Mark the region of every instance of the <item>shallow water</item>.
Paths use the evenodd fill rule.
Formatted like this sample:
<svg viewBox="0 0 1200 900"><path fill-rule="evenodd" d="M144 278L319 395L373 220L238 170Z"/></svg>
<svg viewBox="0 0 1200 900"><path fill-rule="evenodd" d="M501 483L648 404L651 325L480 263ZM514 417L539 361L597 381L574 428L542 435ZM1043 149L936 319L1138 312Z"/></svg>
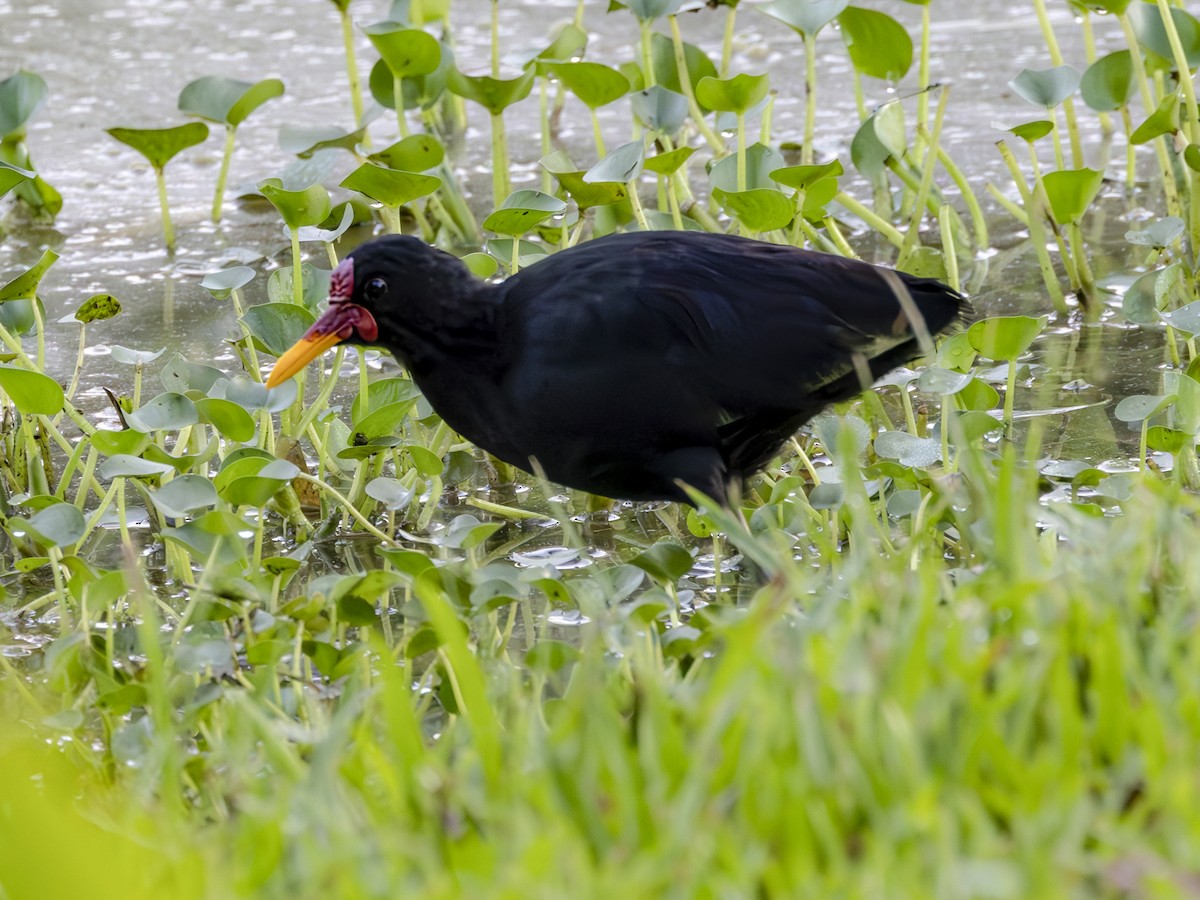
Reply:
<svg viewBox="0 0 1200 900"><path fill-rule="evenodd" d="M218 134L174 160L166 172L180 248L172 259L163 250L152 172L134 153L102 132L111 126L158 127L185 121L175 108L179 90L194 78L214 73L249 80L280 76L288 93L258 110L240 129L229 184L249 186L280 173L293 161L276 143L281 125L349 125L350 109L338 20L331 3L254 0L214 7L180 0L61 0L39 4L0 0L0 74L31 68L49 81L51 100L31 126L27 144L40 171L64 195L64 209L53 227L12 224L0 247L0 275L10 278L51 246L62 255L41 286L48 314L49 374L65 383L73 369L78 325L53 324L94 292L113 292L125 306L124 315L88 327L89 351L77 401L97 424L116 424L102 388L128 392L133 373L107 353L113 344L170 353L233 371L238 363L224 340L236 334L232 307L212 299L198 284L203 275L236 260L266 271L288 263L287 240L275 211L262 202L228 200L218 227L207 220L221 147ZM1036 410L1057 410L1044 438L1047 455L1098 462L1127 458L1137 436L1109 414L1122 396L1159 392L1163 345L1160 332L1109 324L1091 327L1062 323L1048 331L1031 356L1031 379L1018 402ZM994 121L1010 125L1041 117L1005 85L1022 68L1050 65L1032 11L997 8L993 0L964 0L934 7L933 78L950 84L952 95L943 142L978 186L990 181L1007 190L1010 180L995 149ZM508 525L489 547L509 547L509 556L567 570L624 554L670 533L686 535L678 510L619 506L616 517L586 518L575 550L560 530L537 524ZM1050 309L1035 263L1016 223L991 205L994 254L963 275L980 314L1043 313ZM769 71L776 90L773 141L797 138L804 115L800 40L781 24L742 7L733 71ZM819 150L848 162L848 145L857 125L846 55L838 36L829 28L820 37ZM1097 276L1128 272L1136 258L1121 238L1126 228L1155 215L1155 197L1127 200L1114 184L1089 233ZM573 1L502 4L501 41L506 48L541 47L555 24L572 17ZM605 15L599 3L588 5L589 57L614 64L629 57L637 32L628 14ZM470 127L452 162L481 207L490 203L486 120L468 108ZM473 72L486 66L489 3L455 2L454 33L460 63ZM534 181L539 153L535 97L507 116L516 187ZM682 18L685 37L718 57L724 14L705 10ZM591 132L581 109L569 101L560 138L578 162L590 163ZM1083 67L1078 31L1063 5L1051 13L1068 60ZM611 145L629 128L625 100L601 111ZM387 3L355 3L352 10L361 24L383 16ZM1115 22L1096 20L1101 51L1121 38ZM917 32L919 7L896 3L887 8ZM1109 148L1093 130L1087 149L1092 164L1121 148ZM356 41L363 78L375 56L361 32ZM377 147L389 143L390 112L372 127ZM332 185L355 165L346 154L333 157ZM693 574L697 591L711 584L712 559ZM265 299L265 278L258 277L245 294L250 303ZM890 88L869 84L868 104L887 100ZM152 365L144 397L157 393ZM450 499L446 517L468 510ZM545 509L544 493L537 487L529 495ZM324 266L323 250L308 255Z"/></svg>

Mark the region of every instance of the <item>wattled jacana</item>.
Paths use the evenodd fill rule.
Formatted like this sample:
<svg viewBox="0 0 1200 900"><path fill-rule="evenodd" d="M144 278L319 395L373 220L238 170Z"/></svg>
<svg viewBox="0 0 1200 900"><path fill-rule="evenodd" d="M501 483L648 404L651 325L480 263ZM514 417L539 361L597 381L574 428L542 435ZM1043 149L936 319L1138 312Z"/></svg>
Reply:
<svg viewBox="0 0 1200 900"><path fill-rule="evenodd" d="M446 424L508 464L540 470L553 481L606 497L687 500L682 482L725 504L729 489L766 464L802 424L831 403L853 397L884 373L920 354L910 315L915 308L929 334L941 332L961 317L966 307L962 296L939 282L892 272L863 262L733 236L693 232L643 232L607 236L557 253L496 285L478 281L458 259L411 236L385 236L355 249L333 272L328 309L299 342L279 359L266 384L278 385L336 342L382 346L398 358Z"/></svg>

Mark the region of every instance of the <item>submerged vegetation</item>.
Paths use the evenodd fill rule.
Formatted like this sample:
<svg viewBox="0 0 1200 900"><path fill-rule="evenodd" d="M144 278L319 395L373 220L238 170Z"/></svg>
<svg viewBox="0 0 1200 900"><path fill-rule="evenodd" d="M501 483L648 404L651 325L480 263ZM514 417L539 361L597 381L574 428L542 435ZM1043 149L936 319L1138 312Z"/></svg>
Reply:
<svg viewBox="0 0 1200 900"><path fill-rule="evenodd" d="M583 5L518 66L501 40L498 2L469 6L492 16L490 59L457 53L448 0L396 0L377 22L369 0L332 0L344 39L349 128L285 128L279 143L296 160L237 199L276 211L291 249L282 267L214 266L197 283L236 312L232 370L158 350L111 348L131 379L109 391L120 428L101 428L77 400L91 323L129 315L117 284L80 300L65 320L49 320L38 287L61 256L51 247L0 287L0 897L89 895L576 896L1187 896L1198 890L1195 813L1200 600L1200 370L1196 248L1200 245L1200 118L1191 76L1200 62L1200 22L1171 0L1070 0L1083 56L1066 60L1046 0L1027 0L1044 38L1044 67L1011 72L1008 88L1030 103L1030 119L995 132L1001 184L966 167L944 135L961 114L929 55L937 5L809 0L691 5L672 0L611 4L629 37L622 58L592 58ZM746 492L740 514L616 503L562 490L485 458L442 423L404 374L345 347L295 380L268 391L262 372L312 324L340 252L373 233L408 231L459 254L479 277L501 277L596 235L634 228L721 230L885 262L977 294L995 288L996 255L1027 254L1045 297L1024 315L988 314L855 401L816 419ZM145 158L156 176L169 263L175 243L164 166L210 138L208 122L225 128L210 219L223 220L238 134L285 84L209 75L179 86L180 121L106 130ZM22 69L0 82L0 181L10 233L52 220L69 203L38 170L30 120L53 117L46 80ZM1134 328L1151 337L1161 377L1153 393L1091 399L1091 385L1054 383L1070 363ZM775 25L795 78L755 72L736 50L742 28ZM515 190L509 136L519 111L540 130L537 173ZM65 386L47 375L47 333L79 327L77 366ZM1098 216L1125 222L1122 269L1095 266ZM822 102L849 97L860 121L824 142L817 130ZM723 39L709 47L687 39L698 17L718 17ZM802 99L800 119L779 136L778 98ZM486 156L491 190L469 191L468 172ZM1104 439L1082 438L1065 412L1081 412ZM825 54L849 61L850 80L827 76ZM468 127L489 144L462 148ZM994 248L997 227L1019 239ZM153 207L129 197L129 216Z"/></svg>

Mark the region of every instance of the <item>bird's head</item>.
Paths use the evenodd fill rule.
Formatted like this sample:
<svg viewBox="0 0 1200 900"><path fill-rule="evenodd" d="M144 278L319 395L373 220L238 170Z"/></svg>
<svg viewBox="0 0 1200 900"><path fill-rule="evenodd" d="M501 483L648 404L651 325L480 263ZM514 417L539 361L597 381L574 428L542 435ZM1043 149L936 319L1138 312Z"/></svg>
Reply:
<svg viewBox="0 0 1200 900"><path fill-rule="evenodd" d="M427 313L425 298L438 294L439 285L458 272L446 272L452 266L462 269L462 264L452 256L429 246L417 238L406 236L390 236L365 243L348 255L332 273L328 307L302 338L278 359L266 383L269 388L281 384L326 350L339 343L362 345L382 344L390 349L404 342L403 333L421 324Z"/></svg>

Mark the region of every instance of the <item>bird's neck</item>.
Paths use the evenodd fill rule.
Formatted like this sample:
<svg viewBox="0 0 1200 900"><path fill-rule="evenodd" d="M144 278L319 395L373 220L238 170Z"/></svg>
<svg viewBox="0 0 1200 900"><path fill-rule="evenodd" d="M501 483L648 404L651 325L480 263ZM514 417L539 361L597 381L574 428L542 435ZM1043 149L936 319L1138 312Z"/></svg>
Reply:
<svg viewBox="0 0 1200 900"><path fill-rule="evenodd" d="M417 315L406 318L406 327L394 351L414 374L424 374L447 366L463 369L488 369L496 347L500 310L499 298L491 286L480 283L465 286L461 289L438 297L436 304L436 315L425 317Z"/></svg>

